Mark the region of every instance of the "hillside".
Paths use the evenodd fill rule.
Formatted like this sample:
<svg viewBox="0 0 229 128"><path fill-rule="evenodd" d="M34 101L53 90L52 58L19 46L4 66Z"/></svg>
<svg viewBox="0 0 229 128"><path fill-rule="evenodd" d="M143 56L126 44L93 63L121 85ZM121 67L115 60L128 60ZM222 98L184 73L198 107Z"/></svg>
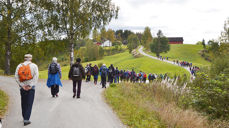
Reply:
<svg viewBox="0 0 229 128"><path fill-rule="evenodd" d="M182 68L168 63L157 60L154 60L147 57L134 58L132 55L127 52L123 52L125 53L115 54L117 55L108 56L104 57L104 59L96 61L88 62L89 63L95 64L104 63L108 66L112 63L115 67L119 67L119 69L131 70L133 69L137 72L139 72L141 70L147 73L158 73L156 74L164 73L168 73L171 75L169 76L174 76L175 74L179 75L188 74L189 76L189 72ZM67 79L69 68L69 66L64 66L66 67L62 67L63 77L63 79ZM40 78L46 79L47 77L47 70L43 71L40 71ZM85 66L86 64L87 63L82 64Z"/></svg>
<svg viewBox="0 0 229 128"><path fill-rule="evenodd" d="M206 61L204 58L203 59L199 53L199 51L203 50L203 49L202 45L192 45L188 44L178 45L174 44L169 46L172 46L170 47L170 51L169 52L160 54L162 57L169 57L169 60L173 61L174 60L186 61L194 63L193 64L193 65L198 66L206 66L210 65L210 62ZM154 56L157 56L153 53L149 52L146 53L149 53Z"/></svg>

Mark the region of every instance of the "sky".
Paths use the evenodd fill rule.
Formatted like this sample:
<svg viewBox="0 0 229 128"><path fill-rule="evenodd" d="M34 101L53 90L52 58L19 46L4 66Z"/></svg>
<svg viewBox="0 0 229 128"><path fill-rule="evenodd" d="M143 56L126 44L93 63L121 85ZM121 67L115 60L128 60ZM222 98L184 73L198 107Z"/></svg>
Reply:
<svg viewBox="0 0 229 128"><path fill-rule="evenodd" d="M113 3L120 8L118 16L118 19L113 19L107 27L114 30L123 29L127 29L131 30L135 32L143 32L145 27L147 26L151 28L151 32L153 37L155 37L158 30L162 30L165 36L170 37L184 37L184 44L194 44L205 39L206 42L212 39L218 39L223 28L225 20L229 17L229 0L112 0Z"/></svg>

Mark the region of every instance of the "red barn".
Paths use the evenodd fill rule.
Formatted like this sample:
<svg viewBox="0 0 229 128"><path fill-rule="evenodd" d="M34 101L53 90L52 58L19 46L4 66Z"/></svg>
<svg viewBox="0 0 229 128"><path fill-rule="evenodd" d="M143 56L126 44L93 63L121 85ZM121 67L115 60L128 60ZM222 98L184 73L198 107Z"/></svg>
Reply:
<svg viewBox="0 0 229 128"><path fill-rule="evenodd" d="M169 41L169 44L183 44L183 40L184 42L183 37L167 37Z"/></svg>

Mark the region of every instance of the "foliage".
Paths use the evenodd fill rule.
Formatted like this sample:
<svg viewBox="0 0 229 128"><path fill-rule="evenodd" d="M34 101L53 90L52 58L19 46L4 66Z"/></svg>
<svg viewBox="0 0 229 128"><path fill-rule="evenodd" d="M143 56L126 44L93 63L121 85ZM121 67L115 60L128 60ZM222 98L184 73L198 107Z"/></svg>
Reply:
<svg viewBox="0 0 229 128"><path fill-rule="evenodd" d="M6 112L9 99L6 93L4 93L1 89L0 92L0 119L3 118L3 117Z"/></svg>
<svg viewBox="0 0 229 128"><path fill-rule="evenodd" d="M116 41L115 40L115 34L113 30L112 29L108 29L107 34L106 32L107 38L108 40L112 42Z"/></svg>
<svg viewBox="0 0 229 128"><path fill-rule="evenodd" d="M17 46L23 43L34 43L37 41L36 37L40 35L39 34L40 30L45 29L41 26L39 26L39 22L41 19L39 18L41 15L38 8L37 9L38 2L34 2L37 0L13 0L15 1L9 0L1 0L0 3L0 10L1 8L0 15L0 44L2 44L2 48L4 48L4 53L1 55L5 55L5 56L4 60L5 64L3 69L5 70L5 74L10 75L10 69L12 72L11 65L11 60L13 52L12 49L13 45L17 45Z"/></svg>
<svg viewBox="0 0 229 128"><path fill-rule="evenodd" d="M114 83L113 83L108 86L110 87L114 87L118 86Z"/></svg>
<svg viewBox="0 0 229 128"><path fill-rule="evenodd" d="M225 21L224 26L224 28L222 29L224 29L221 33L220 39L220 43L229 43L229 18Z"/></svg>
<svg viewBox="0 0 229 128"><path fill-rule="evenodd" d="M147 49L151 48L150 47L150 43L151 43L153 39L151 33L151 31L149 27L146 27L143 33L141 38L143 39L141 41L143 46Z"/></svg>
<svg viewBox="0 0 229 128"><path fill-rule="evenodd" d="M205 40L203 39L202 43L204 50L206 47Z"/></svg>
<svg viewBox="0 0 229 128"><path fill-rule="evenodd" d="M168 42L169 42L168 40L163 34L161 30L159 30L157 34L157 38L154 38L152 43L150 44L150 48L151 52L155 53L158 58L160 55L160 53L169 51L170 50L170 46Z"/></svg>
<svg viewBox="0 0 229 128"><path fill-rule="evenodd" d="M229 110L228 112L229 104L229 78L228 80L229 74L229 57L226 55L222 55L220 56L219 56L215 59L213 61L209 72L203 72L197 73L196 79L191 84L190 82L189 86L191 90L190 94L189 99L190 100L189 105L193 106L196 110L206 113L210 118L214 119L218 119L229 120Z"/></svg>
<svg viewBox="0 0 229 128"><path fill-rule="evenodd" d="M93 36L93 41L96 42L101 42L101 38L98 31L96 30L98 29L93 29L93 34L92 32Z"/></svg>
<svg viewBox="0 0 229 128"><path fill-rule="evenodd" d="M139 45L139 40L137 36L138 35L132 34L128 37L128 41L127 39L128 43L128 45L127 46L129 50L129 53L131 53L133 49L136 49Z"/></svg>
<svg viewBox="0 0 229 128"><path fill-rule="evenodd" d="M70 47L70 63L73 64L74 62L74 40L78 40L85 37L89 35L89 33L92 29L99 28L106 25L110 22L112 18L117 18L117 16L119 8L114 5L111 1L112 0L105 0L107 1L101 0L92 1L88 0L60 0L54 1L40 0L36 0L41 2L39 7L43 9L41 11L43 18L42 16L43 21L41 25L46 26L48 36L55 37L55 34L61 34L66 36Z"/></svg>

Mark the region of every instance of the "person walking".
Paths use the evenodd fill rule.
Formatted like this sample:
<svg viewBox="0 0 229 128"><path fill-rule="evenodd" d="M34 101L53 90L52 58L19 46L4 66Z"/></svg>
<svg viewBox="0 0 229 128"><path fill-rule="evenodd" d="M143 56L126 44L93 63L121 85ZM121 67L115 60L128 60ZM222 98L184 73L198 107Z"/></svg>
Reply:
<svg viewBox="0 0 229 128"><path fill-rule="evenodd" d="M93 72L92 70L94 78L94 84L97 85L98 76L99 72L98 66L96 64L93 68Z"/></svg>
<svg viewBox="0 0 229 128"><path fill-rule="evenodd" d="M61 68L59 63L57 63L57 58L55 57L53 57L52 63L49 65L48 70L48 76L47 85L50 89L51 87L51 93L52 97L58 97L59 90L59 86L62 86L62 84L60 80L62 76L61 72Z"/></svg>
<svg viewBox="0 0 229 128"><path fill-rule="evenodd" d="M108 81L111 83L113 83L115 75L115 69L112 63L108 69L109 69L108 72L109 70L108 75Z"/></svg>
<svg viewBox="0 0 229 128"><path fill-rule="evenodd" d="M85 72L87 77L86 78L86 82L90 82L92 71L92 69L91 64L88 64L85 69L86 71Z"/></svg>
<svg viewBox="0 0 229 128"><path fill-rule="evenodd" d="M76 63L71 66L69 73L68 78L73 81L73 98L75 98L76 96L76 85L77 83L77 98L80 98L81 90L82 79L85 79L85 71L83 67L80 62L82 61L80 60L82 59L78 58L76 59Z"/></svg>
<svg viewBox="0 0 229 128"><path fill-rule="evenodd" d="M30 118L35 95L35 86L37 83L39 76L38 67L36 64L32 63L32 55L30 54L26 54L24 57L24 63L19 64L16 69L15 76L16 81L18 84L20 88L21 100L21 106L24 125L25 126L31 124Z"/></svg>
<svg viewBox="0 0 229 128"><path fill-rule="evenodd" d="M100 73L101 77L102 88L106 88L106 80L108 72L108 70L105 64L104 63L100 69Z"/></svg>
<svg viewBox="0 0 229 128"><path fill-rule="evenodd" d="M120 73L119 72L118 67L116 67L115 72L115 77L114 75L115 78L114 83L119 83L119 77Z"/></svg>

